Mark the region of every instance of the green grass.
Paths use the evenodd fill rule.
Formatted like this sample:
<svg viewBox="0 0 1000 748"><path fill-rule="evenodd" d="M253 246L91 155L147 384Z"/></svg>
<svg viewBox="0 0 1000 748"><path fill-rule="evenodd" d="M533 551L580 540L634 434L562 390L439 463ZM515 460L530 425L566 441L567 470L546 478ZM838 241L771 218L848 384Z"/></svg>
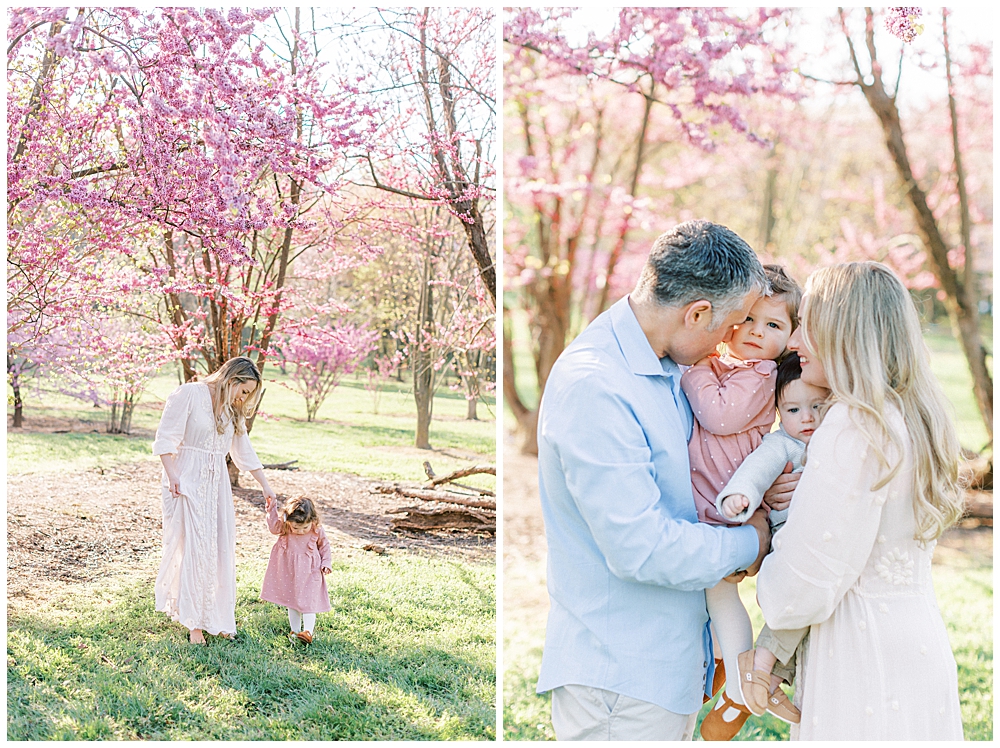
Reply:
<svg viewBox="0 0 1000 748"><path fill-rule="evenodd" d="M274 463L297 459L300 469L352 473L366 477L394 480L425 480L421 462L430 460L436 472L443 475L472 461L494 463L496 430L494 399L478 404L479 421L465 421L466 403L463 395L441 388L435 398L430 434L431 450L401 456L398 449L412 447L415 437L416 409L408 383L388 382L380 397L378 414L373 412L373 398L360 381L348 378L337 387L318 412L316 422L306 423L304 399L281 384L289 381L274 367L265 369L265 393L261 407L264 414L256 420L250 440L264 463ZM85 469L149 457L152 438L166 397L178 385L175 373L165 371L151 381L133 415L133 436L112 436L104 433L108 412L58 394L35 400L29 395L24 412L27 425L36 416L73 419L98 433L49 434L8 432L8 471L12 473L47 472L68 468ZM491 476L474 476L466 481L492 489L496 480Z"/></svg>
<svg viewBox="0 0 1000 748"><path fill-rule="evenodd" d="M931 367L954 411L954 420L962 447L978 452L985 446L989 439L972 392L972 381L967 362L958 342L951 334L949 328L936 326L925 331L924 338L931 354ZM987 363L992 375L992 357L987 357ZM991 331L984 334L984 339L988 341L992 338Z"/></svg>
<svg viewBox="0 0 1000 748"><path fill-rule="evenodd" d="M188 646L183 629L153 610L151 568L144 579L123 578L67 587L59 597L17 608L8 619L8 740L288 740L313 739L422 740L492 740L495 736L495 618L493 566L413 557L373 557L336 554L329 582L332 611L318 616L315 642L309 647L291 645L283 635L289 627L284 609L257 599L265 563L240 567L237 609L239 639L235 644L210 637L207 649Z"/></svg>
<svg viewBox="0 0 1000 748"><path fill-rule="evenodd" d="M965 740L992 740L993 730L992 566L988 561L980 564L954 562L934 564L933 573L936 594L957 664ZM504 637L504 739L509 740L555 740L550 718L550 695L536 695L534 691L540 666L544 636L544 621L539 620L537 625ZM739 734L736 740L788 740L790 727L771 715L751 716ZM756 635L764 623L755 601L755 580L749 579L740 585L741 598L750 613ZM699 712L698 725L714 704L714 699ZM701 738L696 727L695 740Z"/></svg>

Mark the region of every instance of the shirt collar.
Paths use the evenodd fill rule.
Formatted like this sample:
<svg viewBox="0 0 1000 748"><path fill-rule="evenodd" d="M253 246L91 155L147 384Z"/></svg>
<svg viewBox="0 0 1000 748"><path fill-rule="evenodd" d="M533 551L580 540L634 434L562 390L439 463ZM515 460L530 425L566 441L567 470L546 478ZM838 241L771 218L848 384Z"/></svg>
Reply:
<svg viewBox="0 0 1000 748"><path fill-rule="evenodd" d="M614 332L627 363L634 374L649 376L666 376L679 381L681 373L680 367L669 357L657 358L629 303L629 296L624 296L609 309Z"/></svg>

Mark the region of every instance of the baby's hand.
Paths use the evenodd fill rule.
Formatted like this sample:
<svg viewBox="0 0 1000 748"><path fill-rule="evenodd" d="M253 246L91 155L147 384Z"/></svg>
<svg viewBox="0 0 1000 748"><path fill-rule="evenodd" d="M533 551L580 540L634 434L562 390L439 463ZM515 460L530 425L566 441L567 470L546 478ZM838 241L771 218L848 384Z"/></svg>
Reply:
<svg viewBox="0 0 1000 748"><path fill-rule="evenodd" d="M327 574L331 573L332 569L329 567L323 567L322 566L321 571L324 575Z"/></svg>
<svg viewBox="0 0 1000 748"><path fill-rule="evenodd" d="M723 499L722 506L723 513L727 518L732 519L749 507L749 500L746 496L738 494L734 494L728 496Z"/></svg>

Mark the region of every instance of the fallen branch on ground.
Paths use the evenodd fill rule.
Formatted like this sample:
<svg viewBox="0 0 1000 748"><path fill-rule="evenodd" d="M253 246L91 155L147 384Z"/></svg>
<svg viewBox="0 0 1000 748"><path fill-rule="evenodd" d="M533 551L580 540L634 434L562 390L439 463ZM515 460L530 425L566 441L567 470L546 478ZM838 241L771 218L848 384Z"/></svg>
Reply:
<svg viewBox="0 0 1000 748"><path fill-rule="evenodd" d="M446 476L438 477L435 473L429 461L425 461L423 465L425 472L430 480L428 486L433 487L446 483L454 483L454 485L474 491L484 495L495 496L494 492L486 489L453 482L459 478L480 474L487 474L496 475L496 470L495 466L489 465L477 465L455 471Z"/></svg>
<svg viewBox="0 0 1000 748"><path fill-rule="evenodd" d="M266 464L262 465L264 469L282 470L290 470L294 471L300 469L297 467L293 467L291 466L299 460L295 459L284 463Z"/></svg>
<svg viewBox="0 0 1000 748"><path fill-rule="evenodd" d="M464 529L494 534L496 530L496 516L477 511L473 509L455 509L447 508L428 510L417 507L406 507L387 511L388 514L405 514L406 516L392 519L392 529L402 529L424 531L439 529Z"/></svg>
<svg viewBox="0 0 1000 748"><path fill-rule="evenodd" d="M377 486L378 493L392 493L411 498L415 498L425 501L431 501L491 510L496 510L496 501L479 501L472 499L459 498L454 494L426 489L405 487L397 484Z"/></svg>

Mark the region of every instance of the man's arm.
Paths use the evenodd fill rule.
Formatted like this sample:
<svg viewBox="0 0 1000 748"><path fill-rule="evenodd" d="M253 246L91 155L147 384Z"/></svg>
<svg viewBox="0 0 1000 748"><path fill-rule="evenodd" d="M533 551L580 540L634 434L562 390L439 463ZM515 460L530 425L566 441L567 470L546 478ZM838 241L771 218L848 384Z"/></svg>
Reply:
<svg viewBox="0 0 1000 748"><path fill-rule="evenodd" d="M547 472L555 479L563 477L570 496L612 572L619 578L688 590L705 589L736 570L752 567L769 545L769 532L765 540L757 527L723 528L676 518L669 513L668 502L660 502L660 489L655 481L651 450L646 436L630 405L622 398L589 384L594 378L576 383L571 403L567 398L550 398L543 404L539 432L540 457L543 481ZM688 476L686 451L677 456L678 467Z"/></svg>

